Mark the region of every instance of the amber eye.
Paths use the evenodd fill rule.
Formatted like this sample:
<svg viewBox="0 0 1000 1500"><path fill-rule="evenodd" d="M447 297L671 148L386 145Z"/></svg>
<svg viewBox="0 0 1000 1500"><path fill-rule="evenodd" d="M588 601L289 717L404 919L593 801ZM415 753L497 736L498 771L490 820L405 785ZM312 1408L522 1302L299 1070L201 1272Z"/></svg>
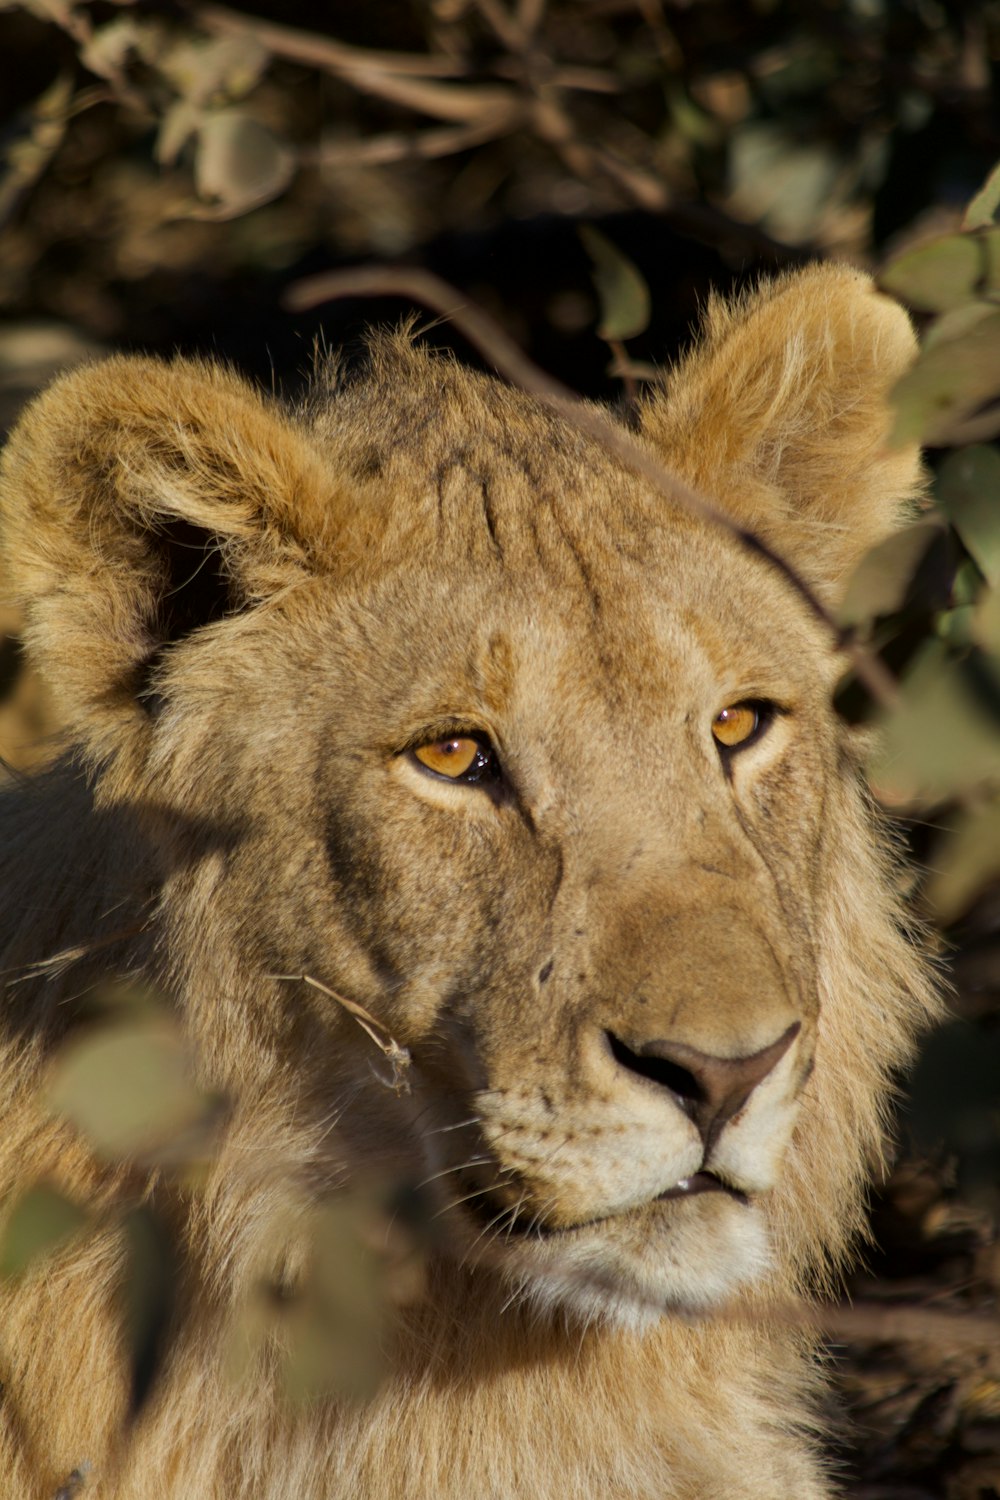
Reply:
<svg viewBox="0 0 1000 1500"><path fill-rule="evenodd" d="M713 722L712 731L717 742L726 749L738 747L749 741L757 732L762 722L762 715L759 707L751 703L742 703L725 708L718 714Z"/></svg>
<svg viewBox="0 0 1000 1500"><path fill-rule="evenodd" d="M423 767L437 775L453 780L476 782L489 775L496 774L496 764L494 752L489 744L471 736L456 735L413 748L412 754Z"/></svg>

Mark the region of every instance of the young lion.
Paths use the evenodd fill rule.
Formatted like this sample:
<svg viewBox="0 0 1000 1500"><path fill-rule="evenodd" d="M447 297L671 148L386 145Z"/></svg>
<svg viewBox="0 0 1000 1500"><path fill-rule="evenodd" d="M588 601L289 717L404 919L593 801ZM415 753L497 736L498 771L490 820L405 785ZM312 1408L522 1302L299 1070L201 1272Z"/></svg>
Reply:
<svg viewBox="0 0 1000 1500"><path fill-rule="evenodd" d="M818 266L709 309L699 343L644 402L638 430L647 452L730 514L732 530L698 517L602 445L517 392L391 335L374 339L364 372L323 386L293 415L216 365L118 358L63 377L29 409L8 446L0 495L5 594L24 608L26 649L62 708L68 749L56 767L0 798L5 991L0 1189L9 1196L40 1179L107 1211L101 1230L68 1243L3 1291L0 1462L3 1496L116 1500L668 1500L816 1500L833 1492L812 1436L817 1376L779 1303L831 1277L859 1229L865 1180L881 1156L887 1079L934 1008L923 960L905 935L889 866L830 694L841 665L827 631L778 570L743 544L740 527L761 535L831 604L858 557L902 519L920 484L916 453L887 448L887 393L913 355L908 319L853 270ZM285 1405L273 1340L241 1374L226 1357L232 1324L265 1278L295 1289L311 1244L308 1207L385 1172L436 1193L427 1285L386 1336L389 1376L372 1398ZM109 972L151 983L172 998L204 1084L230 1104L207 1180L193 1186L103 1160L40 1102L39 1082L86 995ZM175 1327L149 1401L130 1427L120 1219L109 1210L144 1193L172 1225L177 1281ZM407 1089L392 1086L371 1034L408 1050Z"/></svg>

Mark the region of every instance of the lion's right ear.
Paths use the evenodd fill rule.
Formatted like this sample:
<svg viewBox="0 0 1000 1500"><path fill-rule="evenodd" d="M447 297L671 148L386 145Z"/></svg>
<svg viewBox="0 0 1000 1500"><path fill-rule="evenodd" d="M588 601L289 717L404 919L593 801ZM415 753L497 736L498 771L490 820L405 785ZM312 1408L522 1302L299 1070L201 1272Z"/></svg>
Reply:
<svg viewBox="0 0 1000 1500"><path fill-rule="evenodd" d="M233 373L206 363L119 357L63 376L31 405L12 434L0 467L0 593L24 609L27 652L51 686L72 733L96 762L145 742L151 724L142 702L143 683L164 649L203 627L247 608L322 567L342 505L330 475L307 435Z"/></svg>
<svg viewBox="0 0 1000 1500"><path fill-rule="evenodd" d="M891 391L918 353L914 330L904 309L879 292L868 276L843 264L821 263L783 275L728 303L715 297L709 303L699 341L651 393L643 411L642 428L672 470L784 555L829 604L837 603L859 558L908 519L925 488L917 445L891 446Z"/></svg>

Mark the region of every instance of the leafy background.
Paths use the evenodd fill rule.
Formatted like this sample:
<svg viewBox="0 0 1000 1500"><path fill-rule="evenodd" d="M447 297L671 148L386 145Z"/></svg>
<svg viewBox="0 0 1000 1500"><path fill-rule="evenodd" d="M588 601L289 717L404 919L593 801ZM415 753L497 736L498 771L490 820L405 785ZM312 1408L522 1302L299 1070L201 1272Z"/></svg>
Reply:
<svg viewBox="0 0 1000 1500"><path fill-rule="evenodd" d="M408 310L401 294L317 301L299 283L359 263L431 269L490 313L539 365L585 394L627 400L650 366L683 346L705 292L822 255L863 264L912 309L922 335L922 357L897 391L897 434L927 443L932 482L927 511L862 563L841 615L844 640L883 666L875 691L846 663L838 704L850 721L882 726L870 776L916 859L909 893L950 967L952 1021L929 1041L909 1086L898 1165L875 1199L877 1242L850 1288L854 1309L828 1321L843 1407L853 1422L838 1451L849 1494L871 1500L995 1500L1000 1494L1000 906L1000 200L999 3L959 0L382 0L369 4L264 0L235 9L199 4L0 0L0 423L57 368L109 348L216 353L292 393L308 373L315 341L353 346L366 323ZM112 997L95 1039L60 1059L51 1100L107 1153L151 1161L195 1184L221 1106L194 1091L169 1020L148 997ZM372 1347L384 1306L419 1261L419 1224L374 1272L366 1246L393 1190L375 1185L364 1201L318 1210L319 1274L285 1318L291 1391L368 1388L378 1369L344 1351ZM130 1248L138 1400L155 1373L157 1337L169 1315L170 1276L161 1233L138 1202L119 1226ZM22 670L14 617L0 605L0 753L15 773L42 755L55 722L40 686ZM42 1184L13 1209L0 1250L0 1273L17 1276L94 1217ZM490 357L444 323L429 335L486 365ZM124 1074L145 1079L139 1106L112 1086ZM261 1327L278 1315L262 1298Z"/></svg>

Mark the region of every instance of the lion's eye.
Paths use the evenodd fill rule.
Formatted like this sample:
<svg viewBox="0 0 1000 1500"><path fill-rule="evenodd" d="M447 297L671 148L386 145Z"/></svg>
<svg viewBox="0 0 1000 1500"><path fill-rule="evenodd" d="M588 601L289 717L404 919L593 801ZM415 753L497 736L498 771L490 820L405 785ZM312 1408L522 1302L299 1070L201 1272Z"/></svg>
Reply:
<svg viewBox="0 0 1000 1500"><path fill-rule="evenodd" d="M712 726L713 735L720 746L726 749L739 747L747 743L756 736L765 723L766 715L762 705L751 703L740 703L723 709L716 717Z"/></svg>
<svg viewBox="0 0 1000 1500"><path fill-rule="evenodd" d="M474 783L497 774L496 754L488 742L471 736L456 735L416 747L412 751L414 758L426 769L434 774L452 780Z"/></svg>

